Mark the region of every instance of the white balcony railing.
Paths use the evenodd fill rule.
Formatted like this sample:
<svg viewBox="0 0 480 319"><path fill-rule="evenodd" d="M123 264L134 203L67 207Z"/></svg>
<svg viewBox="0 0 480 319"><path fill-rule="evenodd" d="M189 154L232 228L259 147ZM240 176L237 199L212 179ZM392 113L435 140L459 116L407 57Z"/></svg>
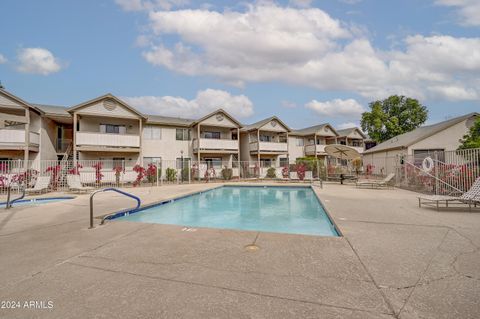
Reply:
<svg viewBox="0 0 480 319"><path fill-rule="evenodd" d="M288 144L285 142L259 142L261 143L256 142L252 142L250 145L250 151L271 152L287 152L288 150Z"/></svg>
<svg viewBox="0 0 480 319"><path fill-rule="evenodd" d="M76 132L76 145L81 146L81 145L90 146L118 147L140 147L140 135L116 134L99 133L87 132Z"/></svg>
<svg viewBox="0 0 480 319"><path fill-rule="evenodd" d="M305 147L305 151L306 155L314 155L315 153L315 145L311 144L312 145L306 145ZM321 145L317 144L316 146L316 150L317 154L324 154L325 152L325 147L329 145ZM347 146L356 150L360 153L363 153L364 150L363 147Z"/></svg>
<svg viewBox="0 0 480 319"><path fill-rule="evenodd" d="M20 144L24 145L25 143L25 130L4 129L0 129L0 144ZM39 134L34 132L30 132L29 134L30 144L37 145L39 145L40 140L39 135Z"/></svg>
<svg viewBox="0 0 480 319"><path fill-rule="evenodd" d="M200 149L205 150L221 150L234 151L238 151L239 145L238 140L224 139L209 139L201 138L200 141ZM199 147L198 143L199 139L194 139L193 144L193 148L197 151Z"/></svg>

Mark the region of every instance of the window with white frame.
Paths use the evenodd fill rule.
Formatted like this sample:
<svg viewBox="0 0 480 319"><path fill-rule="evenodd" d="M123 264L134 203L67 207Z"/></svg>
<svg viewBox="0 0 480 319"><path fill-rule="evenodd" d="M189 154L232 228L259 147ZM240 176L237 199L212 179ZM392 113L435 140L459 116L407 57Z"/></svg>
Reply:
<svg viewBox="0 0 480 319"><path fill-rule="evenodd" d="M297 136L296 141L296 146L304 146L304 139L302 138L298 138Z"/></svg>
<svg viewBox="0 0 480 319"><path fill-rule="evenodd" d="M161 138L161 127L149 125L150 126L145 126L143 129L143 138L149 140L160 140Z"/></svg>
<svg viewBox="0 0 480 319"><path fill-rule="evenodd" d="M177 128L176 131L176 140L184 140L182 141L190 140L191 138L190 134L190 130L188 129L181 128Z"/></svg>

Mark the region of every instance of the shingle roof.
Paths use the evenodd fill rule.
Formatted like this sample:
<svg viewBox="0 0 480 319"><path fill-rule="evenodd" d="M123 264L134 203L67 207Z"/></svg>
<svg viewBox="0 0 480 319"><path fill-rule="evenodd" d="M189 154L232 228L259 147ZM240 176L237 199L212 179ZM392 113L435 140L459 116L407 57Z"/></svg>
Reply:
<svg viewBox="0 0 480 319"><path fill-rule="evenodd" d="M336 133L338 135L337 131L333 128L333 126L328 123L324 123L322 124L321 124L305 128L297 130L295 130L290 134L293 135L298 135L303 136L312 135L319 132L320 131L327 126L331 128L335 134Z"/></svg>
<svg viewBox="0 0 480 319"><path fill-rule="evenodd" d="M176 126L174 125L181 126L190 126L194 121L195 120L174 117L170 117L155 115L147 115L147 119L146 123L149 124L162 124Z"/></svg>
<svg viewBox="0 0 480 319"><path fill-rule="evenodd" d="M471 117L480 115L480 114L475 112L441 122L432 125L424 126L420 127L410 132L405 133L392 138L379 144L372 148L364 152L364 154L372 153L407 147L416 143L419 141L424 139L441 131L446 129Z"/></svg>
<svg viewBox="0 0 480 319"><path fill-rule="evenodd" d="M44 112L45 114L50 115L63 116L67 117L71 117L71 116L70 112L69 114L66 107L60 106L49 105L41 104L32 104Z"/></svg>
<svg viewBox="0 0 480 319"><path fill-rule="evenodd" d="M289 131L291 130L286 124L277 117L276 116L272 116L254 123L248 125L244 125L242 129L240 130L245 131L255 130L258 129L262 127L269 122L273 120L277 120L279 122Z"/></svg>
<svg viewBox="0 0 480 319"><path fill-rule="evenodd" d="M340 129L342 130L337 130L337 132L339 135L341 137L350 135L354 130L359 131L363 138L364 138L368 137L357 127L350 127L352 128Z"/></svg>

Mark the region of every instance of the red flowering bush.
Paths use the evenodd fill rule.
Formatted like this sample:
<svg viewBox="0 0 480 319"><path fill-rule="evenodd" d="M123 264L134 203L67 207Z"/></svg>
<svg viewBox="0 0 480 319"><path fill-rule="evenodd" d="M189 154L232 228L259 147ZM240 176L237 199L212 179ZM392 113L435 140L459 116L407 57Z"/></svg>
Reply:
<svg viewBox="0 0 480 319"><path fill-rule="evenodd" d="M58 182L59 182L61 166L59 165L54 165L56 166L51 166L46 169L45 173L50 173L51 177L51 183L52 189L56 190L58 186Z"/></svg>
<svg viewBox="0 0 480 319"><path fill-rule="evenodd" d="M71 175L79 175L79 169L84 167L81 164L77 163L76 166L69 170L68 169L68 174Z"/></svg>
<svg viewBox="0 0 480 319"><path fill-rule="evenodd" d="M304 163L298 164L296 170L298 178L302 181L304 180L306 172L306 167Z"/></svg>
<svg viewBox="0 0 480 319"><path fill-rule="evenodd" d="M282 170L282 174L283 178L289 178L289 169L287 165L285 166L284 166Z"/></svg>
<svg viewBox="0 0 480 319"><path fill-rule="evenodd" d="M146 171L146 176L148 181L153 185L157 180L157 167L155 164L151 163L149 163L147 168Z"/></svg>
<svg viewBox="0 0 480 319"><path fill-rule="evenodd" d="M95 177L97 186L99 184L100 184L102 179L104 175L101 172L101 171L103 167L103 163L102 162L98 162L95 164L91 166L95 169Z"/></svg>
<svg viewBox="0 0 480 319"><path fill-rule="evenodd" d="M115 166L113 169L113 170L115 173L116 185L119 185L120 183L120 176L123 171L123 167L121 166Z"/></svg>
<svg viewBox="0 0 480 319"><path fill-rule="evenodd" d="M140 185L141 181L142 181L146 174L146 169L141 166L137 164L133 168L133 172L134 170L137 174L137 177L135 181L133 182L133 186L135 187L139 185Z"/></svg>

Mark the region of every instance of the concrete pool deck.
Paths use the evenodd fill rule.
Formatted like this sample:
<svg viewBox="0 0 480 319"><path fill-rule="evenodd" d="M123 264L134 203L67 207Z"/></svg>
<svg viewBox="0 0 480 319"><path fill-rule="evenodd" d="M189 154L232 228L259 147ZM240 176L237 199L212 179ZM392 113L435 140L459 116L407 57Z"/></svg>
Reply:
<svg viewBox="0 0 480 319"><path fill-rule="evenodd" d="M356 189L350 185L326 184L323 189L314 188L345 237L324 237L199 228L189 231L179 226L111 221L92 230L88 230L88 195L79 195L73 200L30 207L21 207L0 211L0 301L21 301L23 309L0 309L0 318L186 318L479 318L480 311L480 214L460 211L440 212L429 209L419 209L415 193L397 189L391 190ZM213 183L127 189L141 197L144 204L219 186ZM112 193L97 195L95 205L98 216L132 206L132 200ZM24 309L24 301L53 301L53 309ZM244 247L253 243L261 248L257 251L248 251Z"/></svg>

